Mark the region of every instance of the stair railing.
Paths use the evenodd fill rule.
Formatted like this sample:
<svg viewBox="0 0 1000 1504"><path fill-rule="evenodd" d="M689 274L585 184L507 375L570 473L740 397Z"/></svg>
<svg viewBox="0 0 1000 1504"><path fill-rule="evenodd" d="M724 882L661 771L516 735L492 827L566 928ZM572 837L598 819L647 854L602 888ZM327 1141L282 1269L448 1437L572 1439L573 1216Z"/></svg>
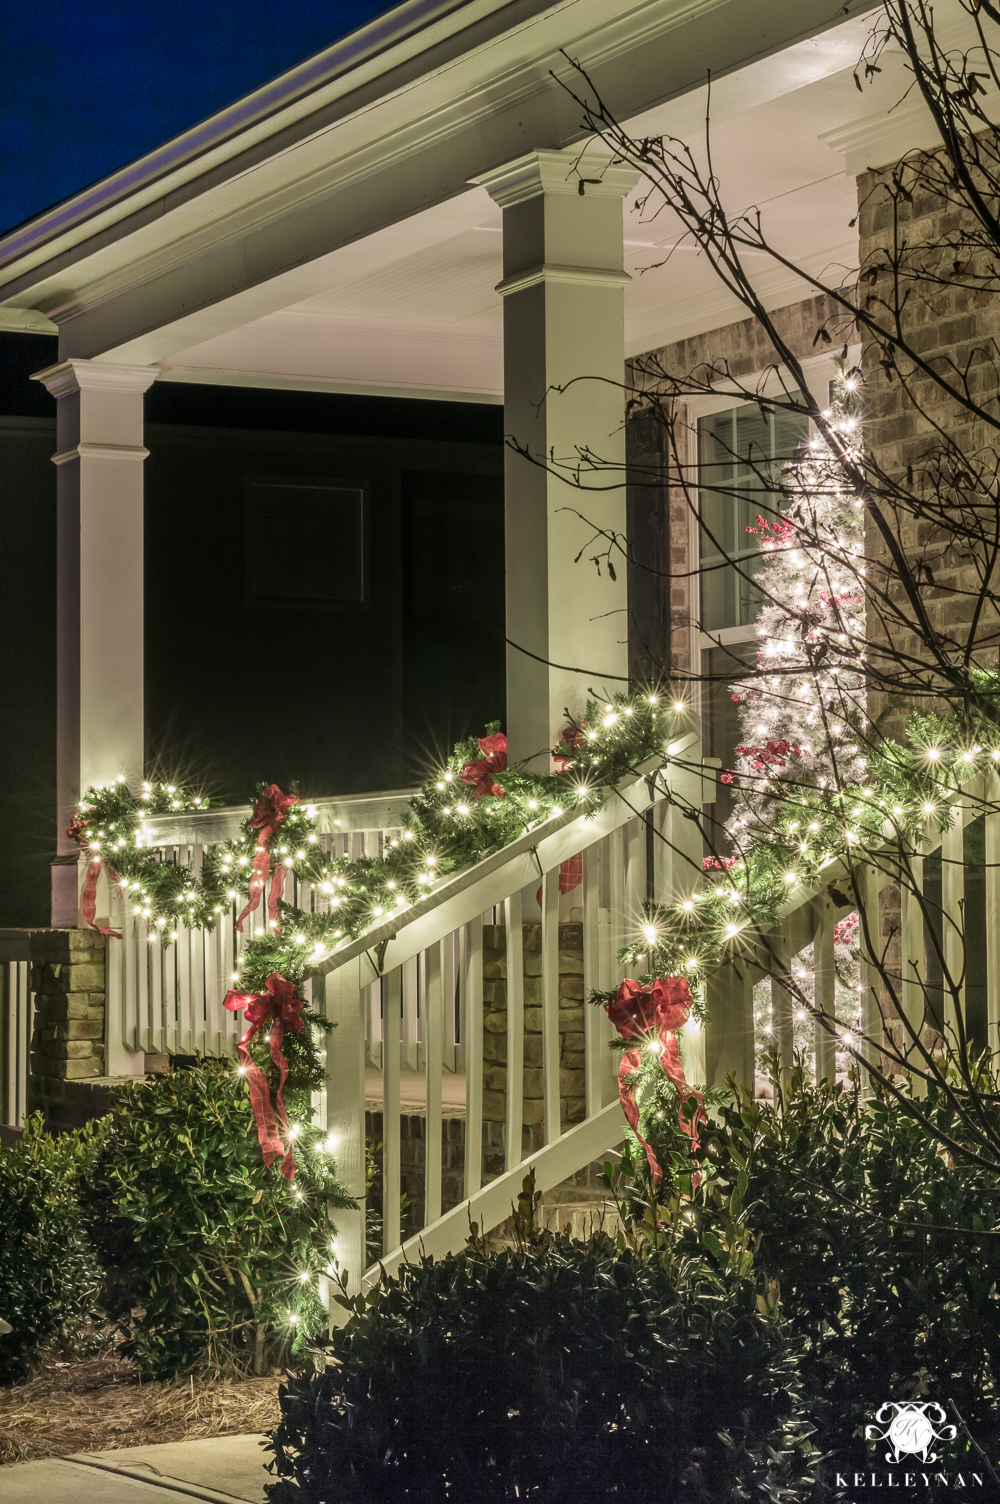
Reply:
<svg viewBox="0 0 1000 1504"><path fill-rule="evenodd" d="M333 1265L352 1293L418 1249L436 1257L465 1245L471 1220L489 1229L508 1216L527 1167L535 1170L537 1189L548 1190L585 1167L623 1138L606 1017L600 1009L584 1007L584 1119L576 1125L566 1121L561 1089L559 994L559 870L563 861L582 853L583 991L610 990L623 976L617 953L641 928L643 899L673 892L679 883L693 888L702 868L698 825L683 816L712 798L695 731L669 746L667 763L644 776L628 778L608 795L602 809L590 818L569 812L547 819L500 851L441 882L425 900L376 924L314 968L314 997L335 1027L326 1054L325 1120L340 1173L360 1203L357 1212L338 1212ZM419 979L424 1063L424 1227L404 1244L401 1239L400 1051L387 1046L401 1035L405 974L415 962ZM506 951L507 1052L503 1174L483 1184L483 920L503 925ZM383 1001L382 1162L383 1249L381 1262L365 1269L365 996L377 984ZM522 1093L524 1065L523 913L541 886L541 1044L544 1144L523 1161ZM463 1197L457 1208L442 1208L443 1051L445 1004L452 984L456 988L465 1066Z"/></svg>
<svg viewBox="0 0 1000 1504"><path fill-rule="evenodd" d="M889 936L883 934L881 894L894 884L899 890L900 971L895 985L910 1025L919 1031L928 1012L927 915L939 907L944 968L954 985L941 987L944 1025L952 1039L958 1010L965 1016L965 991L967 931L964 848L966 828L980 817L985 825L985 932L988 1046L995 1056L1000 1050L1000 774L990 768L938 799L938 809L947 804L959 812L943 833L931 817L918 840L898 839L886 821L884 843L852 860L833 858L823 869L818 883L795 885L773 925L745 931L733 941L725 964L708 980L705 1079L720 1084L730 1072L743 1084L753 1084L756 1046L752 993L755 983L770 978L772 990L772 1037L782 1071L792 1067L795 1000L788 984L795 958L811 944L814 948L814 1006L833 1018L835 1000L834 925L861 906L866 918L861 930L860 1003L863 1059L873 1067L882 1057L873 1042L882 1037L881 985L875 951L884 951ZM812 1056L817 1077L834 1075L837 1032L816 1021ZM927 899L926 863L941 852L941 898Z"/></svg>

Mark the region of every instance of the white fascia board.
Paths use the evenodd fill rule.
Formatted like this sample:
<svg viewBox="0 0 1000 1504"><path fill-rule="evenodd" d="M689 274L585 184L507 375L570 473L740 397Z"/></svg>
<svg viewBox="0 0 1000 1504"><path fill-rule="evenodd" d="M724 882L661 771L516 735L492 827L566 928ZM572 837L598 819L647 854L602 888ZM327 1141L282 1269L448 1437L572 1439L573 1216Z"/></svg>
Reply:
<svg viewBox="0 0 1000 1504"><path fill-rule="evenodd" d="M720 75L835 24L825 0L774 0L765 7L756 0L646 0L623 11L617 0L565 0L555 5L471 0L398 46L411 52L408 81L400 82L397 53L385 53L230 139L184 161L173 188L163 177L143 184L53 241L45 241L44 217L14 234L37 236L0 277L0 294L21 311L33 308L62 325L77 323L72 353L158 361L202 338L293 301L282 286L265 292L263 284L303 271L317 258L317 208L326 250L362 238L378 226L459 194L469 177L538 145L560 145L580 134L579 112L548 72L566 42L594 71L611 102L623 116L699 87L709 61ZM132 292L142 296L85 332L80 319ZM408 160L422 151L420 192L400 193ZM168 329L179 317L182 327L162 340L145 340L140 358L134 337ZM342 228L330 206L335 195L347 209ZM360 203L341 196L360 184L365 190ZM212 309L207 328L191 312ZM0 245L0 255L15 253L10 235ZM335 93L339 101L332 113L319 108Z"/></svg>
<svg viewBox="0 0 1000 1504"><path fill-rule="evenodd" d="M390 71L439 40L445 31L459 31L485 13L503 10L507 0L409 0L155 149L0 236L0 265L27 268L93 236L122 218L131 217L142 209L292 127L343 93Z"/></svg>
<svg viewBox="0 0 1000 1504"><path fill-rule="evenodd" d="M252 371L202 367L194 368L174 366L162 370L157 380L192 384L233 386L277 390L427 400L503 406L503 393L494 388L448 387L420 384L361 382L338 378L316 378L308 376L288 376L262 371Z"/></svg>

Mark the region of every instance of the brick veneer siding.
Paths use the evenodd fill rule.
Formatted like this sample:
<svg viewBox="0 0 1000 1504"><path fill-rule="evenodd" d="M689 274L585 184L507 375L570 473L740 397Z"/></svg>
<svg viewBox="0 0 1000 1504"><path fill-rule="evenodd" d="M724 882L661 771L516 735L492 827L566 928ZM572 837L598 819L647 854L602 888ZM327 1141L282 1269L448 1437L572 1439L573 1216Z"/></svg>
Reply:
<svg viewBox="0 0 1000 1504"><path fill-rule="evenodd" d="M669 547L658 551L653 562L669 571L670 666L679 673L698 672L700 666L691 661L691 641L694 611L693 600L693 573L697 568L696 546L693 550L689 508L677 473L671 471L663 427L659 427L659 441L649 426L633 439L631 450L641 464L659 461L667 484L656 495L662 506L664 493L669 515ZM627 380L639 391L655 383L655 378L642 375L641 364L651 362L673 375L684 376L705 365L726 362L733 377L747 377L774 363L777 356L766 332L752 317L647 352L628 363ZM814 342L819 327L838 324L840 313L832 299L820 294L771 312L776 330L797 358L805 359L816 354ZM692 468L688 478L696 484L696 471ZM692 446L691 465L696 464Z"/></svg>
<svg viewBox="0 0 1000 1504"><path fill-rule="evenodd" d="M969 456L996 443L995 432L925 378L915 387L922 413L880 365L876 349L866 343L861 357L865 376L865 443L867 451L887 475L903 480L910 465L918 475L926 452L934 447L937 425ZM1000 298L956 283L951 286L915 288L902 313L906 342L932 367L964 376L974 399L994 407L997 390L996 342L1000 334ZM917 585L931 624L964 646L981 582L977 560L967 546L953 544L926 520L892 516L892 526L911 565L930 564L934 584L924 574ZM899 238L912 246L939 242L963 227L957 210L914 183L904 168L905 184L913 190L911 202L892 203L888 188L896 166L864 173L858 180L860 267L877 266ZM882 893L878 928L888 971L898 976L901 965L899 889L893 886ZM910 707L887 694L872 694L868 709L886 735L901 737ZM988 610L975 629L983 647L975 656L983 665L997 663L998 627L995 613ZM865 544L874 583L887 552L880 534L869 520ZM915 635L893 630L893 649L924 656ZM903 1031L884 996L883 1011L889 1033L901 1043ZM869 636L877 641L881 629L877 620L869 620ZM888 277L874 286L876 295L889 287Z"/></svg>
<svg viewBox="0 0 1000 1504"><path fill-rule="evenodd" d="M885 473L902 479L911 465L917 473L926 452L934 446L937 425L969 456L996 445L995 431L941 391L930 379L921 379L914 389L923 413L882 369L870 343L863 348L862 362L865 373L865 447ZM1000 301L994 292L979 292L958 283L943 287L915 287L901 315L906 341L927 363L961 383L964 375L973 398L995 409L998 383L995 363L1000 327ZM976 559L968 546L951 544L928 522L904 517L891 519L910 564L930 563L935 583L923 578L918 589L931 623L964 645L981 583ZM901 200L894 209L886 185L897 168L865 172L858 180L861 268L879 263L896 238L913 245L939 242L962 227L957 210L913 183L912 204ZM869 709L889 734L899 735L908 709L884 696L873 696ZM991 613L975 629L985 648L977 657L983 664L996 664L999 638L996 615ZM881 536L869 522L866 548L875 577L886 552ZM915 636L894 632L893 647L901 651L920 653ZM876 294L889 286L885 278L874 289ZM875 637L878 623L871 622L868 633Z"/></svg>

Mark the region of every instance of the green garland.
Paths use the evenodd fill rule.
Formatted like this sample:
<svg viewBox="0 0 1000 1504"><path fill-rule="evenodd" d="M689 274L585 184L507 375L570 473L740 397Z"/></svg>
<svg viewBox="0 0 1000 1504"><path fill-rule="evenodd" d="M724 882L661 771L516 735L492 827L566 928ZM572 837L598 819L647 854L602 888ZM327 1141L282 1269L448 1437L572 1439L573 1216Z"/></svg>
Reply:
<svg viewBox="0 0 1000 1504"><path fill-rule="evenodd" d="M503 793L476 793L461 777L468 764L488 761L478 740L464 741L414 795L401 832L380 855L357 860L332 858L319 846L315 805L294 804L271 840L271 856L315 888L330 904L329 912L308 913L282 902L280 928L250 940L240 959L239 990L260 991L273 970L297 984L342 941L356 937L387 914L404 910L431 893L446 876L494 852L568 808L592 814L601 807L607 790L653 757L662 756L668 721L675 716L657 694L617 695L603 705L588 703L583 720L566 727L571 734L553 750L565 765L558 774L540 775L514 767L486 773L486 780ZM72 829L83 847L118 872L132 910L165 945L174 942L184 927L212 931L235 902L242 905L257 841L250 808L238 837L206 849L201 872L165 863L155 843L156 817L209 808L209 801L173 786L145 783L138 795L122 781L89 789ZM486 738L497 737L495 725L487 728Z"/></svg>
<svg viewBox="0 0 1000 1504"><path fill-rule="evenodd" d="M281 927L253 937L240 958L239 989L260 992L272 971L299 985L339 944L426 897L450 874L497 851L568 808L591 814L601 808L607 790L663 752L671 710L656 694L618 695L601 707L592 702L554 752L565 766L551 776L491 766L484 754L497 730L488 726L485 739L462 742L413 798L400 834L377 856L356 860L332 858L320 847L314 805L295 804L271 841L271 854L327 898L329 911L312 913L281 903ZM705 1019L703 980L731 956L742 934L776 922L781 906L801 887L819 887L838 858L879 848L892 839L917 840L931 823L943 830L951 819L948 796L982 767L1000 769L1000 737L992 723L971 721L963 737L957 720L918 711L908 721L906 746L889 740L870 755L866 782L826 789L788 787L765 837L759 836L736 858L713 864L691 883L689 896L670 904L644 903L642 931L620 956L639 982L680 974L693 986L695 1018ZM169 945L184 927L211 930L244 899L258 836L249 810L238 837L207 849L201 872L164 863L154 842L156 817L209 808L209 801L174 786L145 784L137 796L122 781L89 790L72 830L85 848L117 870L134 913ZM313 1033L329 1026L311 1011L302 1035L286 1034L291 1089L320 1086L323 1072ZM978 693L1000 700L1000 670L973 671ZM469 787L461 774L475 763L484 773L477 790ZM267 1048L255 1039L254 1054L267 1067Z"/></svg>
<svg viewBox="0 0 1000 1504"><path fill-rule="evenodd" d="M706 872L691 883L689 896L670 905L644 904L642 934L621 953L621 960L643 984L665 975L685 975L693 989L738 950L741 935L775 923L782 905L802 887L821 888L836 860L857 857L895 842L916 843L932 828L942 832L955 818L950 796L979 771L1000 771L1000 737L994 724L976 718L963 736L957 719L918 711L907 720L907 745L888 740L869 754L867 781L835 788L819 789L780 784L784 797L774 805L768 831L754 836L737 858L706 859ZM1000 670L973 671L978 692L1000 699ZM704 998L696 991L695 1017L704 1017ZM593 994L593 1002L602 1003L614 994Z"/></svg>

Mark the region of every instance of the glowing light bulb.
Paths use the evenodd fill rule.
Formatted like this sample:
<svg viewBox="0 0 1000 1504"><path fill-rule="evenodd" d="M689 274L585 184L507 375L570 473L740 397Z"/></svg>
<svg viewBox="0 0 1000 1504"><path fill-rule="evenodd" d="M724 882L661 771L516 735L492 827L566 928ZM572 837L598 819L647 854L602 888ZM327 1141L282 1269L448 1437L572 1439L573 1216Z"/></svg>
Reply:
<svg viewBox="0 0 1000 1504"><path fill-rule="evenodd" d="M643 932L646 939L649 943L653 943L657 938L658 932L654 925L648 925L644 927Z"/></svg>

